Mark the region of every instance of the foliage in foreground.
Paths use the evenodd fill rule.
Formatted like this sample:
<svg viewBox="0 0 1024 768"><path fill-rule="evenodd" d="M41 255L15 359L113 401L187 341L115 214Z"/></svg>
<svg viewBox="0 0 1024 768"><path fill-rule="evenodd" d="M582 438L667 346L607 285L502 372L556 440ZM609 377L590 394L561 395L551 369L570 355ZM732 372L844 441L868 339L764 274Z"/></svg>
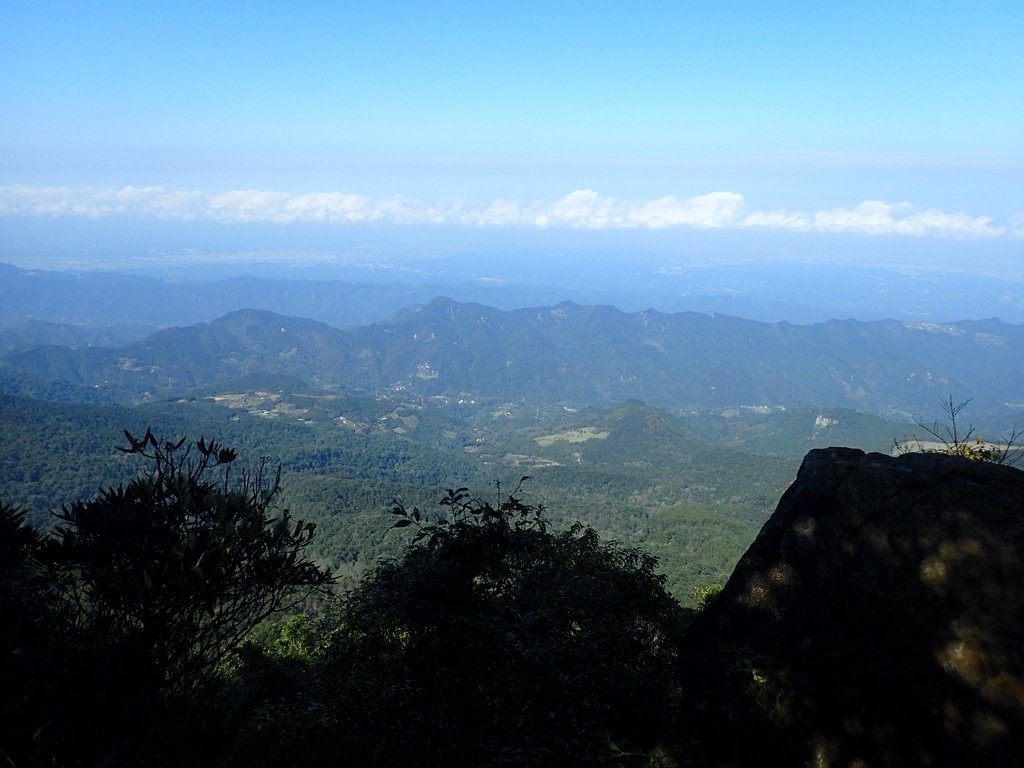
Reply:
<svg viewBox="0 0 1024 768"><path fill-rule="evenodd" d="M293 677L289 710L302 709L301 763L331 760L343 754L353 765L447 766L645 764L667 716L666 688L687 614L667 593L653 558L637 550L602 541L592 529L577 525L563 532L550 532L541 510L523 503L515 491L498 504L476 499L460 488L443 499L446 514L437 519L395 504L396 526L415 530L403 557L382 562L328 618L291 620L280 637L275 668L267 656L248 658L249 672L263 675L292 662L306 671ZM273 723L279 710L265 702L264 716L242 722L237 757L247 765L265 765L296 758L295 751L286 756Z"/></svg>
<svg viewBox="0 0 1024 768"><path fill-rule="evenodd" d="M107 489L94 499L62 508L54 534L41 538L25 526L21 511L0 506L0 523L5 541L0 566L0 606L11 630L1 635L3 664L16 671L3 695L4 734L0 746L10 763L129 764L160 760L161 738L171 741L169 733L153 734L214 677L217 666L263 620L326 585L332 577L305 557L314 527L271 508L279 487L276 476L269 482L262 471L242 474L241 483L231 484L229 470L237 455L215 442L162 442L149 432L140 440L126 432L130 446L120 450L147 460L148 470L125 486Z"/></svg>
<svg viewBox="0 0 1024 768"><path fill-rule="evenodd" d="M283 513L270 513L279 483L259 469L232 485L227 472L236 456L216 443L163 443L148 433L140 440L129 435L128 453L148 460L149 470L130 484L61 510L57 532L42 537L25 525L22 512L0 504L0 606L7 621L0 632L0 671L9 682L0 696L0 756L14 766L51 765L300 765L341 761L353 765L432 766L645 764L667 716L666 687L687 615L670 596L651 555L601 540L593 529L577 524L562 532L551 532L541 509L522 503L517 489L496 504L470 497L464 488L447 493L440 516L394 505L395 526L414 533L402 557L383 561L344 599L331 598L285 622L273 647L259 645L252 631L260 620L325 586L331 577L306 558L314 530Z"/></svg>
<svg viewBox="0 0 1024 768"><path fill-rule="evenodd" d="M565 532L549 533L541 510L522 503L514 492L498 505L472 498L461 488L442 500L450 514L436 523L424 523L418 511L396 505L397 524L419 527L403 559L382 564L348 601L345 631L334 650L344 655L345 674L358 679L356 709L367 726L390 713L406 719L430 712L430 727L412 742L393 734L376 758L395 765L405 751L418 746L423 764L479 765L501 763L567 765L607 755L609 739L639 747L652 744L663 722L664 689L673 663L681 616L655 569L655 559L635 549L602 542L593 530L577 524Z"/></svg>

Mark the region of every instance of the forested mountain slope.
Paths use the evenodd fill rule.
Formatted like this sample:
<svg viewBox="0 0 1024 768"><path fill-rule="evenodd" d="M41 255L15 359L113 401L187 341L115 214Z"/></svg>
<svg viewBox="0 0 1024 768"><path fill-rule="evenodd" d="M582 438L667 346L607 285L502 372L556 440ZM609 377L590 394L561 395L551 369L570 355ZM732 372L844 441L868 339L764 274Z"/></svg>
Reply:
<svg viewBox="0 0 1024 768"><path fill-rule="evenodd" d="M680 410L711 409L742 405L841 406L883 415L930 415L942 397L974 398L975 412L1010 414L1024 402L1024 327L988 320L943 325L885 321L832 321L816 325L768 324L708 313L624 313L611 307L571 304L506 312L478 305L440 299L401 312L392 322L348 330L263 311L241 310L211 322L160 331L137 343L115 349L36 347L3 357L0 377L20 376L84 387L125 403L171 397L254 373L295 376L315 386L369 393L403 393L409 397L481 398L536 403L611 404L632 398Z"/></svg>
<svg viewBox="0 0 1024 768"><path fill-rule="evenodd" d="M51 511L127 480L133 469L113 447L123 443L123 429L142 435L149 426L165 438L213 436L237 448L250 466L259 456L283 467L284 504L320 526L316 546L319 557L343 574L357 573L381 554L394 551L396 540L387 535L389 506L396 497L433 515L446 488L464 485L489 498L496 480L507 486L527 474L526 498L549 509L552 519L563 526L580 519L609 536L656 547L674 590L684 599L697 584L721 580L755 533L795 470L794 458L751 455L711 444L674 415L633 400L609 409L593 407L574 412L558 408L482 407L288 391L294 382L262 378L229 391L200 393L193 399L128 406L73 405L0 396L0 501L24 508L36 525L47 526ZM884 447L888 439L881 435L873 445Z"/></svg>

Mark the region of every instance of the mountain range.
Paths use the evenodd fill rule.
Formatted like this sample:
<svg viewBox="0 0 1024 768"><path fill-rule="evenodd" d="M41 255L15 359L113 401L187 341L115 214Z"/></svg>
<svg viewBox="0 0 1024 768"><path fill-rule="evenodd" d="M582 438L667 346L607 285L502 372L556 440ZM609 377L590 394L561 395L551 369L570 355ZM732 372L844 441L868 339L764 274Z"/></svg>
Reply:
<svg viewBox="0 0 1024 768"><path fill-rule="evenodd" d="M399 310L443 296L506 310L552 305L568 300L583 305L611 305L629 312L653 309L661 312L708 311L767 322L813 323L846 318L869 321L889 318L918 322L940 322L997 317L1008 323L1024 323L1024 283L1012 276L989 277L924 269L891 268L799 262L742 263L691 263L671 254L631 256L620 251L554 256L547 252L515 251L410 260L378 253L368 262L333 262L326 266L301 265L191 263L126 273L98 270L76 272L21 268L0 262L0 329L16 329L29 323L50 323L60 326L59 335L79 345L109 345L141 338L156 329L211 321L237 309L252 308L318 320L342 329L389 321ZM25 333L6 338L0 335L0 349L20 343Z"/></svg>
<svg viewBox="0 0 1024 768"><path fill-rule="evenodd" d="M366 393L399 393L408 398L488 399L531 403L612 404L633 398L683 412L741 406L840 406L889 417L930 417L943 397L974 398L974 411L1011 417L1024 403L1024 327L991 320L937 324L890 320L869 322L835 320L817 324L765 323L712 313L623 312L610 306L582 306L567 301L553 306L507 311L441 298L399 312L391 321L349 329L261 310L236 310L212 322L160 330L141 340L115 348L36 345L0 358L0 382L46 382L124 403L184 396L197 388L221 385L249 374L291 375L318 389Z"/></svg>

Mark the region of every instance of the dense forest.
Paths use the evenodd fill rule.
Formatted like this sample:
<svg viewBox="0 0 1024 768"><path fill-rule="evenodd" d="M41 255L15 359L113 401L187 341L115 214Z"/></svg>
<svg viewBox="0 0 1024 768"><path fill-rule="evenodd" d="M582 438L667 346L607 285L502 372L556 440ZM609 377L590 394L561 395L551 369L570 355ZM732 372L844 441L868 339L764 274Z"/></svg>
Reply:
<svg viewBox="0 0 1024 768"><path fill-rule="evenodd" d="M434 507L448 487L467 486L486 496L496 480L507 484L529 474L526 491L532 502L546 506L553 521L563 527L580 520L608 538L655 551L672 593L689 605L694 587L723 581L788 484L807 448L841 442L884 451L906 428L842 409L804 409L684 417L634 401L610 408L527 407L507 402L457 404L295 391L295 383L262 379L236 382L228 388L178 400L133 406L102 406L0 397L0 499L25 510L31 524L45 529L60 505L92 497L98 490L130 479L136 469L114 447L122 442L122 429L141 434L151 427L162 436L216 437L235 447L247 463L266 457L283 468L282 497L291 508L319 526L314 555L345 581L364 573L380 556L398 554L402 539L387 530L387 509L395 497L413 506Z"/></svg>

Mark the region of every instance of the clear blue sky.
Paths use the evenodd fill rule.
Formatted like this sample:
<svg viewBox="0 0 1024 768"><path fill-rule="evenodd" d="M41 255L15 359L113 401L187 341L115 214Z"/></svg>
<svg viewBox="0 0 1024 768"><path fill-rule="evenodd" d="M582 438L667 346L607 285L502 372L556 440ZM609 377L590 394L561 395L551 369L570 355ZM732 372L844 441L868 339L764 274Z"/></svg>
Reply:
<svg viewBox="0 0 1024 768"><path fill-rule="evenodd" d="M444 226L704 229L972 239L1024 243L1024 5L1017 2L537 2L194 3L20 2L0 1L0 236L5 218L89 216L221 221L432 223Z"/></svg>

